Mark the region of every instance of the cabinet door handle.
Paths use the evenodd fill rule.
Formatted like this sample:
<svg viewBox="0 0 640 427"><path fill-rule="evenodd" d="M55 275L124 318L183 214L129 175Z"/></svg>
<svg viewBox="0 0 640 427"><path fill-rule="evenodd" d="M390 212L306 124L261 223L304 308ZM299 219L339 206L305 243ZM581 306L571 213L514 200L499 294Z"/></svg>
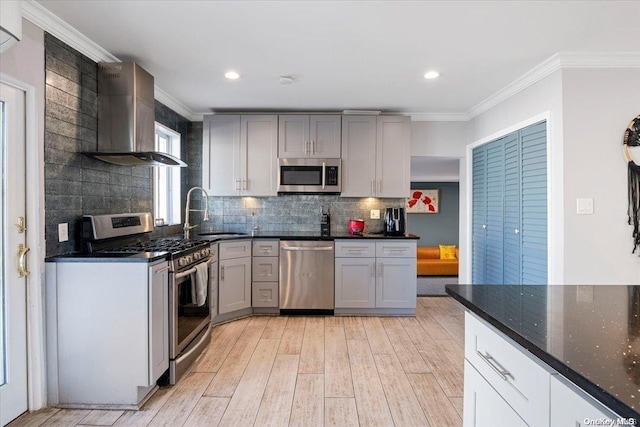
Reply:
<svg viewBox="0 0 640 427"><path fill-rule="evenodd" d="M311 152L313 155L316 151L316 146L314 140L311 140Z"/></svg>
<svg viewBox="0 0 640 427"><path fill-rule="evenodd" d="M248 180L242 180L242 190L246 191L248 188Z"/></svg>
<svg viewBox="0 0 640 427"><path fill-rule="evenodd" d="M382 262L378 265L380 265L379 277L381 277L381 279L384 275L384 264Z"/></svg>
<svg viewBox="0 0 640 427"><path fill-rule="evenodd" d="M520 230L517 228L515 228L514 231L515 234L519 234Z"/></svg>
<svg viewBox="0 0 640 427"><path fill-rule="evenodd" d="M382 191L382 185L381 180L378 180L377 183L377 195L380 195Z"/></svg>
<svg viewBox="0 0 640 427"><path fill-rule="evenodd" d="M485 224L483 224L482 227L483 229L487 229L487 225Z"/></svg>
<svg viewBox="0 0 640 427"><path fill-rule="evenodd" d="M487 351L484 355L478 350L476 350L477 354L504 380L508 381L509 376L510 378L515 379L511 373L503 368Z"/></svg>
<svg viewBox="0 0 640 427"><path fill-rule="evenodd" d="M224 266L221 266L220 271L220 280L223 281L224 279Z"/></svg>
<svg viewBox="0 0 640 427"><path fill-rule="evenodd" d="M371 194L374 195L375 195L374 180L372 180L371 183Z"/></svg>
<svg viewBox="0 0 640 427"><path fill-rule="evenodd" d="M305 141L304 152L306 154L310 153L309 152L309 141Z"/></svg>
<svg viewBox="0 0 640 427"><path fill-rule="evenodd" d="M240 180L235 180L235 189L236 191L240 191Z"/></svg>
<svg viewBox="0 0 640 427"><path fill-rule="evenodd" d="M372 278L374 278L375 280L376 274L376 264L374 263L373 262L371 270L372 272Z"/></svg>

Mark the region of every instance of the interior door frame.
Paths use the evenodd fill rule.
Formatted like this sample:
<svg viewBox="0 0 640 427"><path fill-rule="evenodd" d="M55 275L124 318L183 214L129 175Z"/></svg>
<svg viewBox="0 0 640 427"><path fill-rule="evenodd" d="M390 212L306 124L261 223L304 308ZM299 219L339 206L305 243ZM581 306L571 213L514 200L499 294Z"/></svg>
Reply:
<svg viewBox="0 0 640 427"><path fill-rule="evenodd" d="M3 73L0 73L0 82L25 92L25 104L26 182L26 222L27 228L26 243L30 250L28 265L30 274L27 278L27 365L28 409L32 411L46 406L46 386L45 365L46 361L44 325L44 258L45 250L44 227L44 150L43 139L37 137L42 125L38 123L38 95L36 87Z"/></svg>

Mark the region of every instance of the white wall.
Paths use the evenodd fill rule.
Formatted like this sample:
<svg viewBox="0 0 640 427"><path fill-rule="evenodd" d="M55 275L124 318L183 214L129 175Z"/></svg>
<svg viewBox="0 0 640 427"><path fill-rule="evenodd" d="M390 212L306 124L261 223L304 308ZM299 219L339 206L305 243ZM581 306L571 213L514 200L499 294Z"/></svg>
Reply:
<svg viewBox="0 0 640 427"><path fill-rule="evenodd" d="M412 141L411 148L411 156L446 157L455 157L460 158L464 156L465 152L467 122L461 122L451 121L445 122L423 121L412 121L411 126Z"/></svg>
<svg viewBox="0 0 640 427"><path fill-rule="evenodd" d="M563 219L564 211L563 184L563 143L562 130L563 126L562 97L562 71L557 71L491 109L467 122L467 146L465 157L461 162L460 181L460 249L461 253L459 283L471 283L471 230L470 225L471 217L470 194L470 165L468 161L472 147L488 142L534 122L541 117L547 118L548 130L549 181L550 185L548 224L549 244L549 283L562 283L563 279L562 251L564 246Z"/></svg>
<svg viewBox="0 0 640 427"><path fill-rule="evenodd" d="M564 279L566 283L585 284L640 284L640 253L632 254L632 228L627 222L627 163L622 153L622 138L629 121L640 113L640 69L570 69L563 72L564 163L565 173L564 195L565 223ZM594 198L594 215L576 215L576 198ZM640 162L640 156L635 156L636 162Z"/></svg>

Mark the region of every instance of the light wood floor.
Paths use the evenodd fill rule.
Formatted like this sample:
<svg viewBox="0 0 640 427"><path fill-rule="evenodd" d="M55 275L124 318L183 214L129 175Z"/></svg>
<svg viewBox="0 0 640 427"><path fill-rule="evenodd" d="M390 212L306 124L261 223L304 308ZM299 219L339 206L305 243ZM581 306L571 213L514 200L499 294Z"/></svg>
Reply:
<svg viewBox="0 0 640 427"><path fill-rule="evenodd" d="M211 346L197 361L190 372L176 386L161 388L140 411L73 410L49 408L17 418L10 426L140 425L191 426L427 426L437 427L461 426L463 382L463 308L449 297L420 297L415 318L376 317L254 317L239 320L213 328Z"/></svg>

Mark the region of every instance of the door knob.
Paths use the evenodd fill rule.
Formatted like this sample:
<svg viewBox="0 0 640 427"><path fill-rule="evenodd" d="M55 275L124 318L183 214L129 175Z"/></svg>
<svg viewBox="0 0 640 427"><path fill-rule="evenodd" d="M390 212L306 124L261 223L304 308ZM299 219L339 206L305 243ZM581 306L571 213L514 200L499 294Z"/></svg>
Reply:
<svg viewBox="0 0 640 427"><path fill-rule="evenodd" d="M18 277L21 278L28 276L30 273L26 267L26 255L31 249L19 243L18 250Z"/></svg>

